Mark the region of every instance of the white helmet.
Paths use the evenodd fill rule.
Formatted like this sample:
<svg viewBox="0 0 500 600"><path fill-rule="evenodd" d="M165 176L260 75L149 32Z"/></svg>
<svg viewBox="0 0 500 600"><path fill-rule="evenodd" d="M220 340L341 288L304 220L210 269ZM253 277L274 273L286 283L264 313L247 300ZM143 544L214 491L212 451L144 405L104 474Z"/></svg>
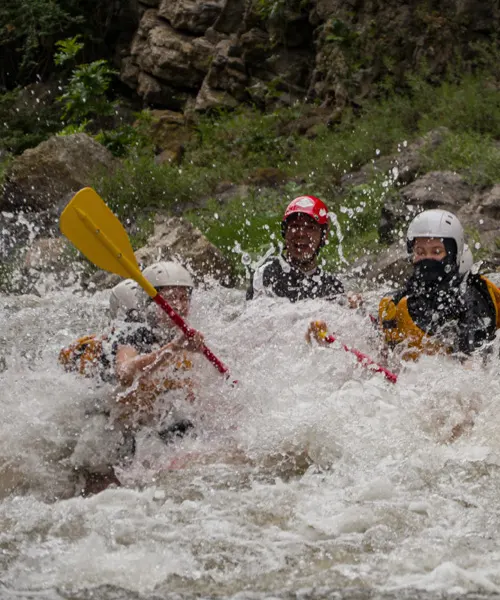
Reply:
<svg viewBox="0 0 500 600"><path fill-rule="evenodd" d="M469 247L465 245L462 256L459 268L459 273L463 275L464 274L471 270L474 261L472 253Z"/></svg>
<svg viewBox="0 0 500 600"><path fill-rule="evenodd" d="M177 263L164 261L162 262L156 263L144 269L143 274L146 279L156 288L167 286L179 286L192 288L195 286L192 278L188 271L181 265Z"/></svg>
<svg viewBox="0 0 500 600"><path fill-rule="evenodd" d="M133 279L126 279L118 284L111 290L110 301L110 314L113 319L117 318L120 310L124 311L126 313L131 310L138 310L139 306L138 285Z"/></svg>
<svg viewBox="0 0 500 600"><path fill-rule="evenodd" d="M415 238L444 238L453 239L456 244L456 262L459 266L464 248L464 233L462 225L456 216L446 210L436 209L425 211L417 215L410 224L407 233L407 242L408 252L411 252Z"/></svg>

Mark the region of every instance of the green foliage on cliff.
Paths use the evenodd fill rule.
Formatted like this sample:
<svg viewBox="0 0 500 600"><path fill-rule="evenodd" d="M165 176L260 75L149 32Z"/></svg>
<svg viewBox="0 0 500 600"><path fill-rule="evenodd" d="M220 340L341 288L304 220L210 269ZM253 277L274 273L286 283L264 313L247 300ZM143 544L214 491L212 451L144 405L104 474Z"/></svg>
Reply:
<svg viewBox="0 0 500 600"><path fill-rule="evenodd" d="M0 64L0 85L10 89L16 86L34 82L36 78L43 78L53 71L53 56L56 42L61 39L70 35L81 34L89 43L83 61L88 62L96 58L95 52L102 53L105 48L105 40L113 26L113 18L120 9L120 3L114 3L107 0L25 0L1 0L0 5L0 50L2 57Z"/></svg>
<svg viewBox="0 0 500 600"><path fill-rule="evenodd" d="M54 102L46 97L38 98L36 88L11 91L0 95L0 150L6 150L17 155L26 149L37 145L59 130L61 126L58 109Z"/></svg>
<svg viewBox="0 0 500 600"><path fill-rule="evenodd" d="M296 123L310 115L310 107L302 106L281 109L265 114L249 109L198 118L197 139L188 145L181 165L156 165L151 147L133 145L121 171L96 183L97 188L122 216L136 215L161 208L185 215L195 224L241 268L241 254L247 251L254 260L281 241L279 226L284 208L292 198L304 193L311 193L324 199L337 218L339 230L332 228L331 242L322 254L327 262L342 266L342 251L349 260L365 249L377 245L377 228L382 204L397 192L397 182L376 172L362 184L349 188L341 187L341 178L382 155L393 153L429 130L443 125L450 130L438 148L423 148L425 170L450 169L461 172L470 182L483 184L500 181L500 152L494 139L500 136L500 104L498 96L488 77L466 77L461 83L446 83L437 88L417 77L409 82L410 92L404 95L394 94L382 101L367 103L360 115L346 112L339 123L317 127L313 138L300 134ZM267 177L269 173L283 176L282 180ZM233 192L224 193L232 185Z"/></svg>
<svg viewBox="0 0 500 600"><path fill-rule="evenodd" d="M497 142L488 135L482 135L475 132L450 132L436 149L426 151L426 170L451 170L461 173L470 184L483 186L492 185L500 180L500 149Z"/></svg>

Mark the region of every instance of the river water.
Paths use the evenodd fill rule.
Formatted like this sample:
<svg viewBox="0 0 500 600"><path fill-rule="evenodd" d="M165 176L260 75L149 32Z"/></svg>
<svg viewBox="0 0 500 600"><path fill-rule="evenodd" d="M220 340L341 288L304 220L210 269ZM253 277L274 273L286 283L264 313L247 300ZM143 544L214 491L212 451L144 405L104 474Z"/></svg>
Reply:
<svg viewBox="0 0 500 600"><path fill-rule="evenodd" d="M107 292L89 296L73 290L43 292L42 296L0 297L0 409L0 597L44 599L225 598L262 600L266 598L411 598L500 597L500 382L497 362L486 366L474 362L467 370L447 359L429 358L404 368L396 386L356 365L355 359L338 348L308 347L303 337L310 318L324 318L343 341L376 355L376 336L367 317L340 306L317 301L295 304L266 298L245 304L243 292L215 287L194 293L192 324L204 332L209 347L229 365L238 384L229 386L206 360L197 365L202 390L190 414L196 421L198 435L166 448L142 448L134 462L119 474L124 485L87 498L78 497L79 482L69 459L86 424L88 408L111 394L112 388L64 372L57 362L58 349L80 335L102 330L106 325ZM453 427L468 420L474 422L462 436L450 444ZM88 449L107 442L95 439Z"/></svg>

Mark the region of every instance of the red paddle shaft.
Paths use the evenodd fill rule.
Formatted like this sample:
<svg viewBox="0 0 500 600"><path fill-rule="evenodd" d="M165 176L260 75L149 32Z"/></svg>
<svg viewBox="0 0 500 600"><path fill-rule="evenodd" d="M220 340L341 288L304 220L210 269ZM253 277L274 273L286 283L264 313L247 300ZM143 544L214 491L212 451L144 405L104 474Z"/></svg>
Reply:
<svg viewBox="0 0 500 600"><path fill-rule="evenodd" d="M153 297L154 302L160 306L168 315L177 326L182 330L186 337L193 337L196 332L193 328L190 328L184 320L166 301L159 293ZM227 366L215 356L211 350L205 345L203 345L202 350L203 353L212 364L223 374L228 374L229 370Z"/></svg>
<svg viewBox="0 0 500 600"><path fill-rule="evenodd" d="M397 382L397 375L393 373L384 367L380 365L374 361L369 357L358 350L354 348L350 348L344 344L339 342L344 351L354 354L358 360L364 367L369 368L372 372L382 373L390 382L395 383ZM332 343L337 341L334 335L330 334L324 338L327 343Z"/></svg>

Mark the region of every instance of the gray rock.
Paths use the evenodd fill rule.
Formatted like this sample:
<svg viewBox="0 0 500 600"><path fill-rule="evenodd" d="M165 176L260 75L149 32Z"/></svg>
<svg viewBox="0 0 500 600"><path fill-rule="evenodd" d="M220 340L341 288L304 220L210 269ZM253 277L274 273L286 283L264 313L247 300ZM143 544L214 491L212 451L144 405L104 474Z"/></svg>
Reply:
<svg viewBox="0 0 500 600"><path fill-rule="evenodd" d="M126 84L133 86L137 78L138 94L148 102L176 109L179 108L179 101L173 102L168 98L174 89L185 96L188 89L198 91L209 68L215 47L204 37L193 37L176 30L166 21L158 16L158 10L150 9L144 12L137 31L131 46L130 57L127 57L122 67L121 76Z"/></svg>
<svg viewBox="0 0 500 600"><path fill-rule="evenodd" d="M350 273L356 277L362 277L366 280L377 284L386 283L392 286L397 287L402 286L411 273L411 264L409 260L406 248L406 244L402 241L399 241L377 254L368 254L354 262L350 268Z"/></svg>
<svg viewBox="0 0 500 600"><path fill-rule="evenodd" d="M178 259L191 270L196 279L201 281L208 277L219 281L225 284L232 284L233 276L231 265L218 249L212 244L207 239L198 229L182 218L159 214L155 218L154 232L147 245L139 250L135 254L142 268L160 260Z"/></svg>
<svg viewBox="0 0 500 600"><path fill-rule="evenodd" d="M29 247L24 257L24 262L23 267L26 269L35 269L40 271L53 270L61 271L71 262L71 258L69 249L70 243L64 238L60 237L58 238L39 238Z"/></svg>
<svg viewBox="0 0 500 600"><path fill-rule="evenodd" d="M31 149L27 150L13 161L6 174L3 195L0 201L0 209L4 211L39 211L51 208L60 203L63 198L88 185L92 177L99 171L112 171L120 164L106 148L84 133L79 133L67 136L55 136Z"/></svg>
<svg viewBox="0 0 500 600"><path fill-rule="evenodd" d="M456 213L470 201L475 191L474 187L466 182L463 177L456 173L448 171L437 171L427 173L407 186L401 188L401 196L405 203L416 206L422 209L444 208Z"/></svg>
<svg viewBox="0 0 500 600"><path fill-rule="evenodd" d="M176 29L182 30L197 34L203 34L210 27L214 25L221 13L225 3L225 0L162 0L159 9L158 14L169 21L172 26Z"/></svg>

